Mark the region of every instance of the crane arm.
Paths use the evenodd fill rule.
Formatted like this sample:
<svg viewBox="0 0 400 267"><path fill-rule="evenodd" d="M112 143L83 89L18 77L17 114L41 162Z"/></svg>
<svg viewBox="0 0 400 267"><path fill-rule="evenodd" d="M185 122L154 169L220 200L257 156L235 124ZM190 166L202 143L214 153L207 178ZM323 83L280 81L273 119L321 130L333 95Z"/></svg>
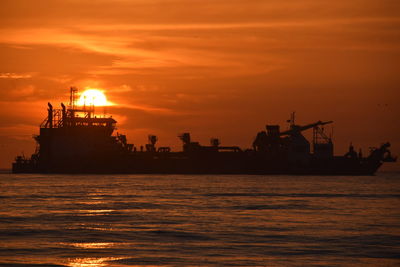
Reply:
<svg viewBox="0 0 400 267"><path fill-rule="evenodd" d="M323 122L324 121L319 121L314 123L313 123L302 126L298 125L293 125L291 129L283 132L280 132L280 135L288 135L293 134L297 132L301 132L309 129L314 127L328 124L333 123L333 121L329 121Z"/></svg>

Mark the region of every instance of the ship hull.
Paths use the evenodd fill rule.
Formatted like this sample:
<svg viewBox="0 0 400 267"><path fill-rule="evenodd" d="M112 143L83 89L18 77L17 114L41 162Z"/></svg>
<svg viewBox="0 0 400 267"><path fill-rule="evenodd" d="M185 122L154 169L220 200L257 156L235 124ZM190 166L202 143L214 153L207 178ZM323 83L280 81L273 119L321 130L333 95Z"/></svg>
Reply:
<svg viewBox="0 0 400 267"><path fill-rule="evenodd" d="M35 164L28 162L18 164L14 162L13 167L13 173L64 173L79 174L83 173L88 174L242 174L283 175L374 175L382 163L379 161L374 161L353 159L349 159L342 157L336 157L324 160L318 159L312 159L305 163L296 163L274 160L267 160L261 157L232 157L228 159L207 157L208 158L176 158L172 157L156 158L152 158L140 156L127 156L123 157L103 158L92 159L90 160L80 158L51 162L39 162Z"/></svg>

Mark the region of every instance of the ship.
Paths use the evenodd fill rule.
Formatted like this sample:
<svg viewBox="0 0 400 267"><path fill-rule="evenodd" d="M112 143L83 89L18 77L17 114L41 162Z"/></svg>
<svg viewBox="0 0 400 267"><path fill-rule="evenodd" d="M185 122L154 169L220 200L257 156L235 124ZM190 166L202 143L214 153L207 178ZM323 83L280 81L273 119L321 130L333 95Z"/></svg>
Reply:
<svg viewBox="0 0 400 267"><path fill-rule="evenodd" d="M60 173L83 174L250 174L325 175L373 175L384 162L394 162L398 159L390 154L390 143L386 142L377 147L370 148L369 154L364 156L351 145L348 152L343 155L334 155L334 146L331 135L326 134L324 126L333 123L332 121L319 121L304 125L296 124L294 112L288 121L289 125L288 129L281 131L280 125L266 125L265 129L256 134L253 142L248 149L243 149L238 146L222 146L219 139L212 138L209 145L203 145L192 140L190 133L183 133L178 136L183 145L182 151L172 151L170 147L156 147L158 139L156 135L148 135L148 144L138 147L128 142L126 135L115 133L117 121L112 116L96 115L94 105L77 106L77 88L70 87L70 101L68 107L61 103L61 108L57 109L48 103L47 116L40 126L40 133L34 136L37 145L34 153L29 157L17 156L12 164L12 172L17 173ZM302 133L307 130L312 130L312 142L308 141Z"/></svg>

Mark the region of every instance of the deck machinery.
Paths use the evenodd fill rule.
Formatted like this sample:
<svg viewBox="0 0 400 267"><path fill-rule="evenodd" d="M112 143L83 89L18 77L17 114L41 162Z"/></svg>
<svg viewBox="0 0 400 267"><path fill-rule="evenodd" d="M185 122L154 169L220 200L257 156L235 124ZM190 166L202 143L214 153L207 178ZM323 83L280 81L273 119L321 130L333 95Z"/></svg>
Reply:
<svg viewBox="0 0 400 267"><path fill-rule="evenodd" d="M383 144L378 148L372 148L368 156L364 157L361 152L357 153L351 144L348 152L342 156L334 156L332 138L324 134L324 125L331 124L333 121L319 121L306 125L299 125L295 123L294 113L289 121L290 125L288 130L281 131L279 125L266 125L266 131L260 131L256 136L251 148L243 150L237 146L221 146L219 140L215 138L211 139L208 147L192 141L190 133L184 133L178 136L183 143L183 150L179 152L172 152L170 147L156 147L157 137L149 134L149 142L144 146L137 147L128 143L125 135L117 134L113 135L117 122L111 117L95 115L95 106L76 106L77 88L70 88L71 95L68 107L61 103L61 109L56 109L48 102L48 116L40 126L40 133L34 137L37 143L36 152L29 158L18 156L12 166L13 173L157 173L226 174L298 174L331 175L373 175L384 162L392 162L397 160L391 156L389 149L390 143ZM313 130L312 146L302 133L309 129Z"/></svg>

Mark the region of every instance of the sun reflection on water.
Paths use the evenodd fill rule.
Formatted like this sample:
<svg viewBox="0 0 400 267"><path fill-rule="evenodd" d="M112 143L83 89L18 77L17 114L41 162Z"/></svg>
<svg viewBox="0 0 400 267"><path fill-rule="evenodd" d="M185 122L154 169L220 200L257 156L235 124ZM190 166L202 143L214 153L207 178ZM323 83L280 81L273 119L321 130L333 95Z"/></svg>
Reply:
<svg viewBox="0 0 400 267"><path fill-rule="evenodd" d="M103 257L97 258L91 257L93 258L69 258L67 264L67 266L74 267L87 267L100 266L98 267L105 266L117 266L115 265L110 263L110 262L126 258L127 257ZM113 247L117 245L121 245L119 243L107 242L89 242L83 243L85 242L81 243L60 243L61 245L70 246L82 249L103 249Z"/></svg>
<svg viewBox="0 0 400 267"><path fill-rule="evenodd" d="M96 243L71 243L70 245L74 246L75 247L88 249L95 248L107 248L111 247L115 245L115 243L107 242L102 242L104 243L98 242Z"/></svg>
<svg viewBox="0 0 400 267"><path fill-rule="evenodd" d="M102 215L110 213L116 210L110 209L98 209L96 210L78 210L79 213L84 215L85 216L91 216Z"/></svg>
<svg viewBox="0 0 400 267"><path fill-rule="evenodd" d="M108 213L113 211L115 210L109 209L105 209L101 210L84 210L84 212L95 213Z"/></svg>
<svg viewBox="0 0 400 267"><path fill-rule="evenodd" d="M110 266L108 262L122 259L124 258L109 257L106 257L104 258L80 258L70 259L70 261L68 264L68 266L73 267L89 267L100 266L98 267L105 266Z"/></svg>

